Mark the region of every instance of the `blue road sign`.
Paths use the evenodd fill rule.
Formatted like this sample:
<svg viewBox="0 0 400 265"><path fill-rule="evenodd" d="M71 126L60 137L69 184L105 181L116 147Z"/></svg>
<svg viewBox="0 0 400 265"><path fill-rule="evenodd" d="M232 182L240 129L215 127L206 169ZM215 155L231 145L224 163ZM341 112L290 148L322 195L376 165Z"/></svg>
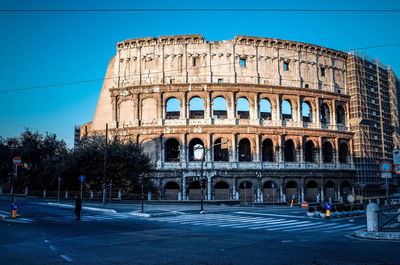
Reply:
<svg viewBox="0 0 400 265"><path fill-rule="evenodd" d="M10 206L11 210L17 210L19 207L20 206L18 202L11 202Z"/></svg>
<svg viewBox="0 0 400 265"><path fill-rule="evenodd" d="M85 176L83 175L82 174L79 178L80 181L84 181L85 180Z"/></svg>
<svg viewBox="0 0 400 265"><path fill-rule="evenodd" d="M271 184L272 189L273 188L275 187L275 183L273 181Z"/></svg>
<svg viewBox="0 0 400 265"><path fill-rule="evenodd" d="M331 203L327 202L324 204L324 208L327 210L330 210L332 207Z"/></svg>

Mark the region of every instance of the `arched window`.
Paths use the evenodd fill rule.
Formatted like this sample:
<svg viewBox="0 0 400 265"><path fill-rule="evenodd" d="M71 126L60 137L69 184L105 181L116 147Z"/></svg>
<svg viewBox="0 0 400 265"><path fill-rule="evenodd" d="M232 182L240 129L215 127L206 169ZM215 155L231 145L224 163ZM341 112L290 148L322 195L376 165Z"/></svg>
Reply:
<svg viewBox="0 0 400 265"><path fill-rule="evenodd" d="M320 113L320 117L321 123L328 124L330 124L330 113L328 105L325 103L321 105Z"/></svg>
<svg viewBox="0 0 400 265"><path fill-rule="evenodd" d="M214 145L215 145L213 149L214 151L214 161L229 161L229 157L228 144L224 142L227 142L221 138L217 138L219 139L215 140ZM224 144L221 144L222 143Z"/></svg>
<svg viewBox="0 0 400 265"><path fill-rule="evenodd" d="M167 100L166 107L166 119L179 119L180 117L180 101L176 98L171 98Z"/></svg>
<svg viewBox="0 0 400 265"><path fill-rule="evenodd" d="M251 149L250 142L247 138L243 138L245 139L240 140L239 145L239 161L251 161Z"/></svg>
<svg viewBox="0 0 400 265"><path fill-rule="evenodd" d="M221 97L216 97L213 101L213 118L216 119L218 118L225 119L227 118L227 103L225 99L225 98Z"/></svg>
<svg viewBox="0 0 400 265"><path fill-rule="evenodd" d="M203 155L204 147L203 141L198 138L195 138L191 140L189 144L189 161L197 161L202 160Z"/></svg>
<svg viewBox="0 0 400 265"><path fill-rule="evenodd" d="M302 118L303 122L312 122L312 116L311 107L309 103L310 102L303 102L302 105Z"/></svg>
<svg viewBox="0 0 400 265"><path fill-rule="evenodd" d="M331 143L328 141L326 141L323 145L323 162L326 163L332 163L333 161L333 149Z"/></svg>
<svg viewBox="0 0 400 265"><path fill-rule="evenodd" d="M305 162L315 162L315 149L313 141L310 140L306 142L304 148L304 156Z"/></svg>
<svg viewBox="0 0 400 265"><path fill-rule="evenodd" d="M204 117L204 104L202 99L198 97L194 97L190 100L189 105L189 118L192 119L203 119Z"/></svg>
<svg viewBox="0 0 400 265"><path fill-rule="evenodd" d="M348 157L349 149L347 144L343 142L339 145L339 162L342 163L348 163Z"/></svg>
<svg viewBox="0 0 400 265"><path fill-rule="evenodd" d="M249 119L250 117L250 109L248 100L244 97L237 99L237 118L242 119Z"/></svg>
<svg viewBox="0 0 400 265"><path fill-rule="evenodd" d="M214 186L214 189L229 189L229 184L227 182L223 181L221 181L217 182Z"/></svg>
<svg viewBox="0 0 400 265"><path fill-rule="evenodd" d="M343 107L342 106L338 106L336 110L337 124L345 125L345 112Z"/></svg>
<svg viewBox="0 0 400 265"><path fill-rule="evenodd" d="M273 143L271 139L265 139L262 144L262 160L263 162L268 161L272 162L273 160Z"/></svg>
<svg viewBox="0 0 400 265"><path fill-rule="evenodd" d="M292 108L291 104L289 100L284 100L282 103L281 109L282 113L282 120L291 120L292 118Z"/></svg>
<svg viewBox="0 0 400 265"><path fill-rule="evenodd" d="M284 158L286 162L295 162L296 153L295 151L295 147L293 141L289 139L290 140L286 140L284 144Z"/></svg>
<svg viewBox="0 0 400 265"><path fill-rule="evenodd" d="M165 161L170 162L179 162L180 160L180 147L179 143L176 139L170 138L172 139L168 139L165 143Z"/></svg>
<svg viewBox="0 0 400 265"><path fill-rule="evenodd" d="M271 120L272 118L272 113L271 104L269 100L267 99L261 99L259 109L260 113L259 117L266 120Z"/></svg>
<svg viewBox="0 0 400 265"><path fill-rule="evenodd" d="M168 182L167 184L166 182L165 189L174 189L178 190L180 189L179 185L175 182Z"/></svg>

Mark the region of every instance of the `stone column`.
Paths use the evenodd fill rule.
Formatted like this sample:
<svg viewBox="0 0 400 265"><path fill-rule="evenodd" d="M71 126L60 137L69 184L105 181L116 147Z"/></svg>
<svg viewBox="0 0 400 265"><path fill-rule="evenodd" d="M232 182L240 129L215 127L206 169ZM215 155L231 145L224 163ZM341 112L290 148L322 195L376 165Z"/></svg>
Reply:
<svg viewBox="0 0 400 265"><path fill-rule="evenodd" d="M260 135L257 134L255 137L255 148L253 157L255 162L259 162L261 161L260 158Z"/></svg>
<svg viewBox="0 0 400 265"><path fill-rule="evenodd" d="M212 199L212 177L210 176L209 175L207 184L208 192L208 196L207 198L210 202Z"/></svg>
<svg viewBox="0 0 400 265"><path fill-rule="evenodd" d="M298 159L301 168L304 168L304 147L303 138L301 135L299 138L299 161Z"/></svg>
<svg viewBox="0 0 400 265"><path fill-rule="evenodd" d="M318 138L319 142L319 168L322 168L323 160L322 145L322 138L320 137Z"/></svg>
<svg viewBox="0 0 400 265"><path fill-rule="evenodd" d="M340 164L339 163L339 138L335 138L335 143L334 154L334 158L335 168L338 168Z"/></svg>
<svg viewBox="0 0 400 265"><path fill-rule="evenodd" d="M281 101L280 103L281 96L278 94L276 97L276 112L275 110L276 116L275 118L277 125L282 125L281 112Z"/></svg>
<svg viewBox="0 0 400 265"><path fill-rule="evenodd" d="M320 111L320 102L319 98L316 98L315 102L316 106L315 115L315 123L317 127L317 128L321 128Z"/></svg>
<svg viewBox="0 0 400 265"><path fill-rule="evenodd" d="M297 98L297 123L299 127L302 127L302 108L301 104L302 104L301 98L299 95Z"/></svg>
<svg viewBox="0 0 400 265"><path fill-rule="evenodd" d="M323 179L321 179L320 194L321 202L324 202L325 201L324 196L324 183Z"/></svg>
<svg viewBox="0 0 400 265"><path fill-rule="evenodd" d="M377 211L379 210L379 206L378 205L374 203L370 203L367 207L366 211L367 225L367 231L370 232L378 232L379 224L379 220Z"/></svg>
<svg viewBox="0 0 400 265"><path fill-rule="evenodd" d="M331 113L331 124L333 128L333 129L337 129L336 111L336 101L334 100L332 100L331 105L332 110Z"/></svg>
<svg viewBox="0 0 400 265"><path fill-rule="evenodd" d="M187 184L187 177L185 173L183 173L182 176L182 196L184 201L188 200L187 199L187 188L186 190Z"/></svg>

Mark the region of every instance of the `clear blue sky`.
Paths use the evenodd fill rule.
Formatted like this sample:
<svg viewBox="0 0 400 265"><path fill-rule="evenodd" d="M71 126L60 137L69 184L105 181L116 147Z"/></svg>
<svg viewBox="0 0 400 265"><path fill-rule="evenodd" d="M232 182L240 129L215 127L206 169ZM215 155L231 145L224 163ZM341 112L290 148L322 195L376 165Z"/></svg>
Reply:
<svg viewBox="0 0 400 265"><path fill-rule="evenodd" d="M239 12L177 13L144 12L140 13L0 13L0 53L1 63L0 70L1 90L29 87L60 83L103 78L109 61L116 52L116 43L131 38L153 36L183 34L202 34L208 40L218 40L231 39L236 35L247 35L285 39L310 43L340 50L395 43L400 43L400 13L257 13ZM7 93L0 93L0 136L7 137L19 135L25 128L10 124L5 121L58 134L72 147L74 124L82 124L92 120L101 88L102 81L38 89ZM195 2L183 1L43 1L20 0L0 2L0 9L77 9L122 8L246 8L289 9L400 9L400 1L270 1L199 1ZM378 58L383 63L391 66L400 76L400 46L363 50L369 56Z"/></svg>

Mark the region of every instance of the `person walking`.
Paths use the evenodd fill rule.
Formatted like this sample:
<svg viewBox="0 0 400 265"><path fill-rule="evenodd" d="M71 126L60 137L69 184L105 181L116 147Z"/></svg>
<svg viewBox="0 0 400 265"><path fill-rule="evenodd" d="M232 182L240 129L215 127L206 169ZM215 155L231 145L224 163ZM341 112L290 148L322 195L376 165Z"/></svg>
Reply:
<svg viewBox="0 0 400 265"><path fill-rule="evenodd" d="M76 196L75 197L75 210L74 208L75 214L77 218L76 220L79 221L80 219L80 215L82 207L82 201L80 197Z"/></svg>

